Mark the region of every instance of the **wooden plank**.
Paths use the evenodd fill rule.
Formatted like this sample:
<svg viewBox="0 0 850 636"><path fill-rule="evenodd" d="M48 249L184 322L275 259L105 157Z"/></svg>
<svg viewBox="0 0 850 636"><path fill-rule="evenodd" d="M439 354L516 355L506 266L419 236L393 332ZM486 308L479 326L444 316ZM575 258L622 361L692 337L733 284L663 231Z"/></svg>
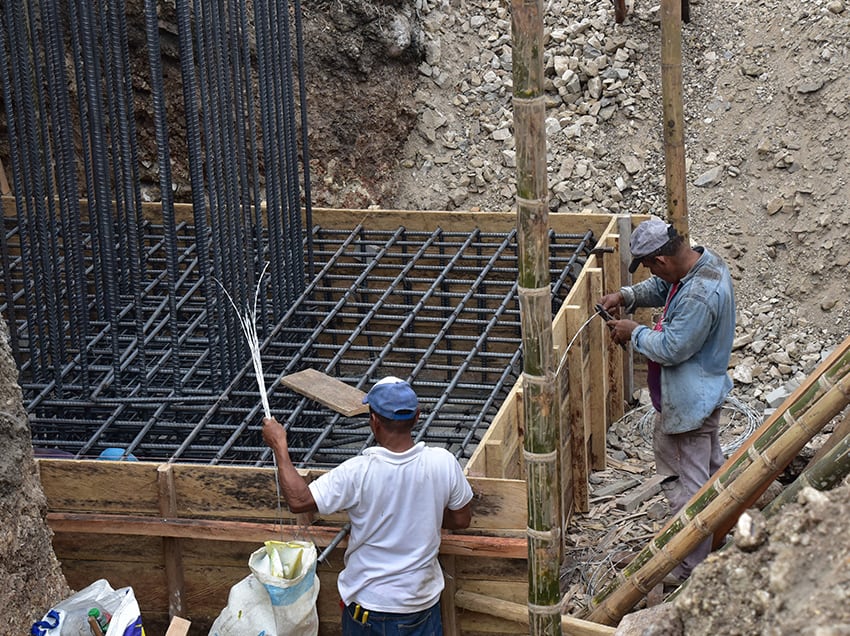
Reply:
<svg viewBox="0 0 850 636"><path fill-rule="evenodd" d="M159 509L156 464L141 462L113 462L93 460L37 460L43 489L48 500L50 509L56 511L88 510L96 505L100 512L118 514L158 514Z"/></svg>
<svg viewBox="0 0 850 636"><path fill-rule="evenodd" d="M661 483L669 476L663 475L654 475L633 492L625 496L618 499L615 503L616 508L628 512L632 512L642 503L661 491Z"/></svg>
<svg viewBox="0 0 850 636"><path fill-rule="evenodd" d="M442 592L440 601L443 626L444 633L450 636L460 636L460 629L457 620L457 609L455 603L455 594L457 586L455 561L456 557L453 555L445 555L440 557L440 563L444 572L445 586Z"/></svg>
<svg viewBox="0 0 850 636"><path fill-rule="evenodd" d="M392 210L381 209L373 210L322 208L312 207L312 223L328 228L352 228L359 223L369 229L396 229L401 226L413 231L433 231L436 226L446 231L463 231L478 228L485 229L489 232L509 232L516 228L516 215L514 210L493 212ZM582 233L590 229L596 237L601 236L611 219L611 214L549 213L548 220L550 228L559 233Z"/></svg>
<svg viewBox="0 0 850 636"><path fill-rule="evenodd" d="M171 622L165 636L187 636L192 622L178 616L171 618Z"/></svg>
<svg viewBox="0 0 850 636"><path fill-rule="evenodd" d="M86 512L92 510L107 514L127 514L133 516L159 516L160 512L157 480L159 464L144 462L107 462L92 460L69 460L41 459L37 463L50 512ZM209 518L212 510L217 518L245 521L281 522L285 525L295 525L296 519L285 507L278 509L273 468L172 464L177 517L184 521ZM475 495L471 530L526 528L526 485L520 480L496 479L469 477ZM326 521L342 524L348 519L344 513L321 517ZM298 471L310 482L325 471ZM129 501L119 501L119 494L125 495Z"/></svg>
<svg viewBox="0 0 850 636"><path fill-rule="evenodd" d="M589 511L589 498L587 478L590 470L590 464L587 450L585 420L582 385L582 361L581 350L584 334L579 334L567 355L569 392L569 409L571 466L573 491L573 503L576 511L585 512ZM570 305L565 307L567 317L568 333L571 339L576 335L584 322L582 306Z"/></svg>
<svg viewBox="0 0 850 636"><path fill-rule="evenodd" d="M607 425L609 421L608 408L608 376L604 358L606 333L607 329L602 318L596 318L588 325L589 355L589 382L581 388L589 398L588 411L591 441L590 448L590 462L593 470L605 470L607 453L606 442ZM581 272L588 277L588 297L587 316L593 316L595 300L602 296L603 286L602 270L598 268L586 268Z"/></svg>
<svg viewBox="0 0 850 636"><path fill-rule="evenodd" d="M630 285L632 281L632 277L628 270L631 260L630 251L628 247L630 240L632 229L632 219L628 216L622 216L618 218L618 233L620 240L619 260L620 262L620 287ZM628 347L623 357L623 364L624 394L626 400L631 400L634 390L633 357L632 347Z"/></svg>
<svg viewBox="0 0 850 636"><path fill-rule="evenodd" d="M366 393L335 378L329 376L320 371L313 369L305 369L298 372L284 376L280 379L280 383L296 392L313 400L347 417L369 413L369 407L361 402Z"/></svg>
<svg viewBox="0 0 850 636"><path fill-rule="evenodd" d="M48 513L48 523L54 533L100 534L170 537L224 541L261 542L278 537L281 528L274 524L195 519L189 520L95 514L60 513ZM443 532L440 554L499 556L505 558L527 558L527 543L525 538L451 534ZM337 533L339 528L312 526L309 532L317 546L327 546ZM339 545L343 547L348 543L344 539Z"/></svg>
<svg viewBox="0 0 850 636"><path fill-rule="evenodd" d="M183 577L183 565L181 540L177 538L163 537L163 559L165 566L169 603L169 616L173 617L182 616L186 609L184 604L185 594L185 583ZM176 516L176 495L174 485L174 474L171 465L165 464L157 468L158 481L160 496L160 513L163 518L172 518Z"/></svg>
<svg viewBox="0 0 850 636"><path fill-rule="evenodd" d="M605 328L604 342L605 348L606 373L608 378L608 426L624 416L626 400L624 393L624 361L625 349L615 344ZM614 251L603 253L602 258L603 282L602 295L617 292L621 286L621 275L619 257L620 246L618 234L607 234L605 247L611 247ZM613 227L616 231L616 226L612 220Z"/></svg>
<svg viewBox="0 0 850 636"><path fill-rule="evenodd" d="M638 480L634 478L628 478L615 481L592 491L592 497L596 499L615 496L640 484Z"/></svg>

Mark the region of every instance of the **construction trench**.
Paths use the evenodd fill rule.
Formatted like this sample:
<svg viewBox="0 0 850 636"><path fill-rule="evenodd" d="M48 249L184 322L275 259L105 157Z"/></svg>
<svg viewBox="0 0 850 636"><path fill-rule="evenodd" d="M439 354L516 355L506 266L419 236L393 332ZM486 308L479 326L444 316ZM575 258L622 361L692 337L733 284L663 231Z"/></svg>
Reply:
<svg viewBox="0 0 850 636"><path fill-rule="evenodd" d="M524 406L518 278L520 238L515 214L466 212L310 209L308 155L295 122L300 8L277 2L254 1L255 39L247 33L247 4L194 4L205 28L193 31L189 3L178 3L178 38L182 53L187 121L186 148L170 148L162 102L155 107L162 201L141 202L132 86L127 83L130 50L120 1L99 4L73 3L66 15L55 2L11 6L0 30L0 72L10 140L12 194L3 197L3 305L32 430L56 553L71 588L79 589L99 578L134 587L148 633L163 633L172 615L192 619L192 633L203 634L226 603L229 589L247 574L247 557L264 539L309 538L321 549L335 540L346 515L334 515L307 526L282 508L270 453L260 435L261 404L250 358L229 293L241 307L256 299L264 376L272 413L288 427L293 458L308 480L360 452L372 442L366 420L290 388L286 379L310 369L359 390L390 374L409 379L422 399L423 417L416 438L447 448L464 464L475 494L472 527L444 537L440 558L448 582L442 600L446 634L528 634L529 560ZM606 467L606 429L621 416L631 386L631 358L610 342L593 308L599 297L628 283L628 234L643 218L600 214L549 214L547 241L558 424L559 523L554 534L566 541L572 514L588 510L588 474ZM746 491L734 490L736 477L763 469L747 459L785 437L782 408L767 424L767 442L741 449L717 483L735 492L735 503L714 492L704 496L710 516L676 518L671 544L680 550L699 533L724 526L726 513L771 479L763 470ZM628 581L586 620L564 615L561 625L570 634L611 634L619 617L669 569L671 557L653 552L636 559ZM848 348L845 343L792 398L808 401L794 413L810 432L847 403ZM318 568L320 634L339 634L336 580L345 541ZM187 152L192 168L192 205L173 202L169 152ZM146 20L152 97L162 97L156 3L148 2ZM799 437L763 465L778 466L801 442ZM107 447L140 461L97 461Z"/></svg>

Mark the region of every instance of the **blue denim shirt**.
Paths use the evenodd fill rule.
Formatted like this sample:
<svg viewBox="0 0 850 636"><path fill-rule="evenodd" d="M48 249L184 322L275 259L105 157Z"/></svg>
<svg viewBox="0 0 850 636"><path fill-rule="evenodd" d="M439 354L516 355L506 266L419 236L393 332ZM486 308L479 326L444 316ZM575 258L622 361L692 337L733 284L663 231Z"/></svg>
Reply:
<svg viewBox="0 0 850 636"><path fill-rule="evenodd" d="M727 371L735 330L736 313L733 286L728 268L719 256L707 249L698 247L701 256L680 283L680 288L670 301L660 332L639 325L630 336L634 350L661 365L662 430L670 434L698 430L705 418L721 405L733 386ZM655 276L639 284L621 289L627 312L632 312L634 308L664 306L671 285Z"/></svg>

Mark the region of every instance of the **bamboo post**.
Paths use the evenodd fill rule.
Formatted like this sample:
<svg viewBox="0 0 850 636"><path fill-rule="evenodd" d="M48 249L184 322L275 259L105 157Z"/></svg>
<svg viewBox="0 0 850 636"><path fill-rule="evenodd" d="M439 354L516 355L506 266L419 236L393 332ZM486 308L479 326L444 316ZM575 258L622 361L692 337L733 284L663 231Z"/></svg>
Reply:
<svg viewBox="0 0 850 636"><path fill-rule="evenodd" d="M663 131L665 154L666 200L667 217L676 230L687 239L689 232L687 209L684 134L681 34L682 26L681 0L662 0L660 9L662 49L661 56L662 71Z"/></svg>
<svg viewBox="0 0 850 636"><path fill-rule="evenodd" d="M513 102L516 149L518 271L519 296L523 350L523 410L525 426L524 446L528 507L528 550L529 580L528 601L529 629L531 636L561 634L559 576L561 555L560 496L557 456L559 411L557 407L550 290L545 121L544 77L543 0L512 0Z"/></svg>
<svg viewBox="0 0 850 636"><path fill-rule="evenodd" d="M811 403L811 392L800 398L802 415L798 418L791 414L793 407L780 419L783 425L770 432L768 446L760 448L754 443L746 466L727 487L720 486L718 479L702 496L696 495L678 515L623 572L624 580L616 582L593 600L602 602L590 615L590 620L614 625L655 585L702 540L712 534L715 528L737 513L737 503L746 500L766 480L771 480L777 467L787 465L805 444L833 417L850 403L850 374L845 363L825 373L818 381L826 390L817 401Z"/></svg>

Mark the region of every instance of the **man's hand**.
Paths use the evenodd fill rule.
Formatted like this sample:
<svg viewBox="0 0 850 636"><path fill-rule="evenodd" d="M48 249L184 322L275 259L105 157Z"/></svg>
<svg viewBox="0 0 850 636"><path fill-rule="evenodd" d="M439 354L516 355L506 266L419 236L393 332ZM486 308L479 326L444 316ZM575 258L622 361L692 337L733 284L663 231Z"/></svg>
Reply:
<svg viewBox="0 0 850 636"><path fill-rule="evenodd" d="M270 418L263 418L263 425L262 432L263 438L267 445L276 451L288 453L288 446L286 430L274 417Z"/></svg>
<svg viewBox="0 0 850 636"><path fill-rule="evenodd" d="M624 304L622 295L619 291L603 296L598 303L607 311L615 315L614 310L618 308Z"/></svg>
<svg viewBox="0 0 850 636"><path fill-rule="evenodd" d="M621 320L611 320L606 323L611 333L612 340L618 344L625 344L629 342L633 331L638 326L637 322L630 320L625 319Z"/></svg>

